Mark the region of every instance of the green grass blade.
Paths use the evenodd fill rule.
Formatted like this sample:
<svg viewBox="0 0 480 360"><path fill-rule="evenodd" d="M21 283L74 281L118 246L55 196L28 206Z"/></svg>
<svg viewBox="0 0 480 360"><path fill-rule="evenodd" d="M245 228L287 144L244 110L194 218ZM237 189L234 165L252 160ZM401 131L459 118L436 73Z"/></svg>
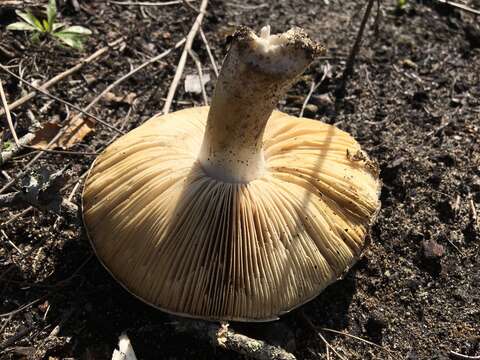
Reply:
<svg viewBox="0 0 480 360"><path fill-rule="evenodd" d="M88 29L81 26L71 26L62 30L61 32L67 34L75 34L87 36L92 34L92 32Z"/></svg>
<svg viewBox="0 0 480 360"><path fill-rule="evenodd" d="M25 13L20 11L16 11L16 14L22 19L29 24L37 28L39 31L44 32L45 32L45 30L43 26L39 20L32 14L29 12Z"/></svg>
<svg viewBox="0 0 480 360"><path fill-rule="evenodd" d="M7 26L7 30L22 31L34 31L38 30L38 29L30 24L23 22L17 22L10 24Z"/></svg>
<svg viewBox="0 0 480 360"><path fill-rule="evenodd" d="M49 3L47 9L47 15L48 27L47 31L50 32L54 31L53 30L53 26L55 22L57 15L57 11L56 0L49 0Z"/></svg>
<svg viewBox="0 0 480 360"><path fill-rule="evenodd" d="M58 32L56 31L64 27L66 25L63 23L54 23L53 25L52 32Z"/></svg>
<svg viewBox="0 0 480 360"><path fill-rule="evenodd" d="M70 47L81 50L82 48L83 50L83 45L84 37L80 35L71 33L58 32L53 34L56 37L62 42Z"/></svg>

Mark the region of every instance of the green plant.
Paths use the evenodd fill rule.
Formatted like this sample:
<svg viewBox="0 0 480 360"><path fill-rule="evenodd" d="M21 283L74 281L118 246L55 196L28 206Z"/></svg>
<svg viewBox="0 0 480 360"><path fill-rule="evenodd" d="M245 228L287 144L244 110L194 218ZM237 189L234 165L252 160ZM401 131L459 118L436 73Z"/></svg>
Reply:
<svg viewBox="0 0 480 360"><path fill-rule="evenodd" d="M23 21L13 23L8 25L7 29L17 31L29 31L34 33L31 36L31 40L35 42L39 40L43 36L49 35L60 41L66 45L76 49L82 49L87 36L91 35L91 31L88 29L81 26L72 26L66 27L66 24L55 21L57 17L57 9L55 0L49 0L46 12L46 18L40 19L36 17L29 11L26 12L16 11L17 14Z"/></svg>
<svg viewBox="0 0 480 360"><path fill-rule="evenodd" d="M404 10L406 7L408 3L408 0L397 0L396 6L397 10Z"/></svg>
<svg viewBox="0 0 480 360"><path fill-rule="evenodd" d="M6 141L3 143L3 147L2 151L8 151L13 147L13 143L10 141Z"/></svg>

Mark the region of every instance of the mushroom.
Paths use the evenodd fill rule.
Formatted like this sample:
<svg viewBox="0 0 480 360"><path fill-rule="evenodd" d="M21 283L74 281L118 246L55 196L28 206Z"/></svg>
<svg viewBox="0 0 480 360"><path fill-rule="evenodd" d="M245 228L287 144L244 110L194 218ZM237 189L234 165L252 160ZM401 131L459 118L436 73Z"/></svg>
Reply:
<svg viewBox="0 0 480 360"><path fill-rule="evenodd" d="M378 211L380 183L377 168L351 136L335 127L315 120L290 116L274 109L279 100L323 48L310 40L303 30L295 28L281 34L271 35L269 27L263 28L259 37L247 27L240 27L234 34L215 88L211 106L190 108L154 117L114 142L96 159L87 178L83 194L83 216L88 236L99 259L116 280L141 300L167 312L182 316L212 320L271 321L314 298L327 286L341 277L362 254L369 229Z"/></svg>

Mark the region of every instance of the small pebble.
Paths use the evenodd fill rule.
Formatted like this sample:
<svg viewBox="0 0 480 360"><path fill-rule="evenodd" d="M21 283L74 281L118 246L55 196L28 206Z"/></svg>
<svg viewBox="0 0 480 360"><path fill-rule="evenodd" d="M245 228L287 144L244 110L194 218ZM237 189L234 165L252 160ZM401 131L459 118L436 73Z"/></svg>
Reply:
<svg viewBox="0 0 480 360"><path fill-rule="evenodd" d="M432 240L427 240L423 241L422 245L423 247L423 255L425 259L430 260L437 260L443 257L445 251L443 246L437 243L435 240L431 239Z"/></svg>
<svg viewBox="0 0 480 360"><path fill-rule="evenodd" d="M312 117L316 115L318 111L318 106L313 104L307 104L305 107L304 111L304 115L308 117Z"/></svg>

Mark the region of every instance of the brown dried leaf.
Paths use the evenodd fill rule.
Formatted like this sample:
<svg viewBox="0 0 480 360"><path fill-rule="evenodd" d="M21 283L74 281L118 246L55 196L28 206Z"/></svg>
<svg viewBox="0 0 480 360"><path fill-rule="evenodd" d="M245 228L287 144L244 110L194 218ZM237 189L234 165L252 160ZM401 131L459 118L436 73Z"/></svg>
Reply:
<svg viewBox="0 0 480 360"><path fill-rule="evenodd" d="M32 141L30 145L35 148L40 149L46 149L49 142L51 141L61 128L59 124L51 122L43 123L41 128L35 132L35 137Z"/></svg>
<svg viewBox="0 0 480 360"><path fill-rule="evenodd" d="M51 148L57 148L68 149L82 141L84 137L94 130L94 122L88 119L84 119L80 117L75 116L68 125L64 132ZM31 146L40 149L46 149L48 144L58 133L62 127L58 123L48 122L43 124L42 128L36 132L34 140L32 142Z"/></svg>
<svg viewBox="0 0 480 360"><path fill-rule="evenodd" d="M75 116L73 120L71 121L63 135L61 136L57 142L58 146L63 149L68 149L78 143L82 141L84 137L94 130L95 125L93 121L89 119L83 119L85 118Z"/></svg>

